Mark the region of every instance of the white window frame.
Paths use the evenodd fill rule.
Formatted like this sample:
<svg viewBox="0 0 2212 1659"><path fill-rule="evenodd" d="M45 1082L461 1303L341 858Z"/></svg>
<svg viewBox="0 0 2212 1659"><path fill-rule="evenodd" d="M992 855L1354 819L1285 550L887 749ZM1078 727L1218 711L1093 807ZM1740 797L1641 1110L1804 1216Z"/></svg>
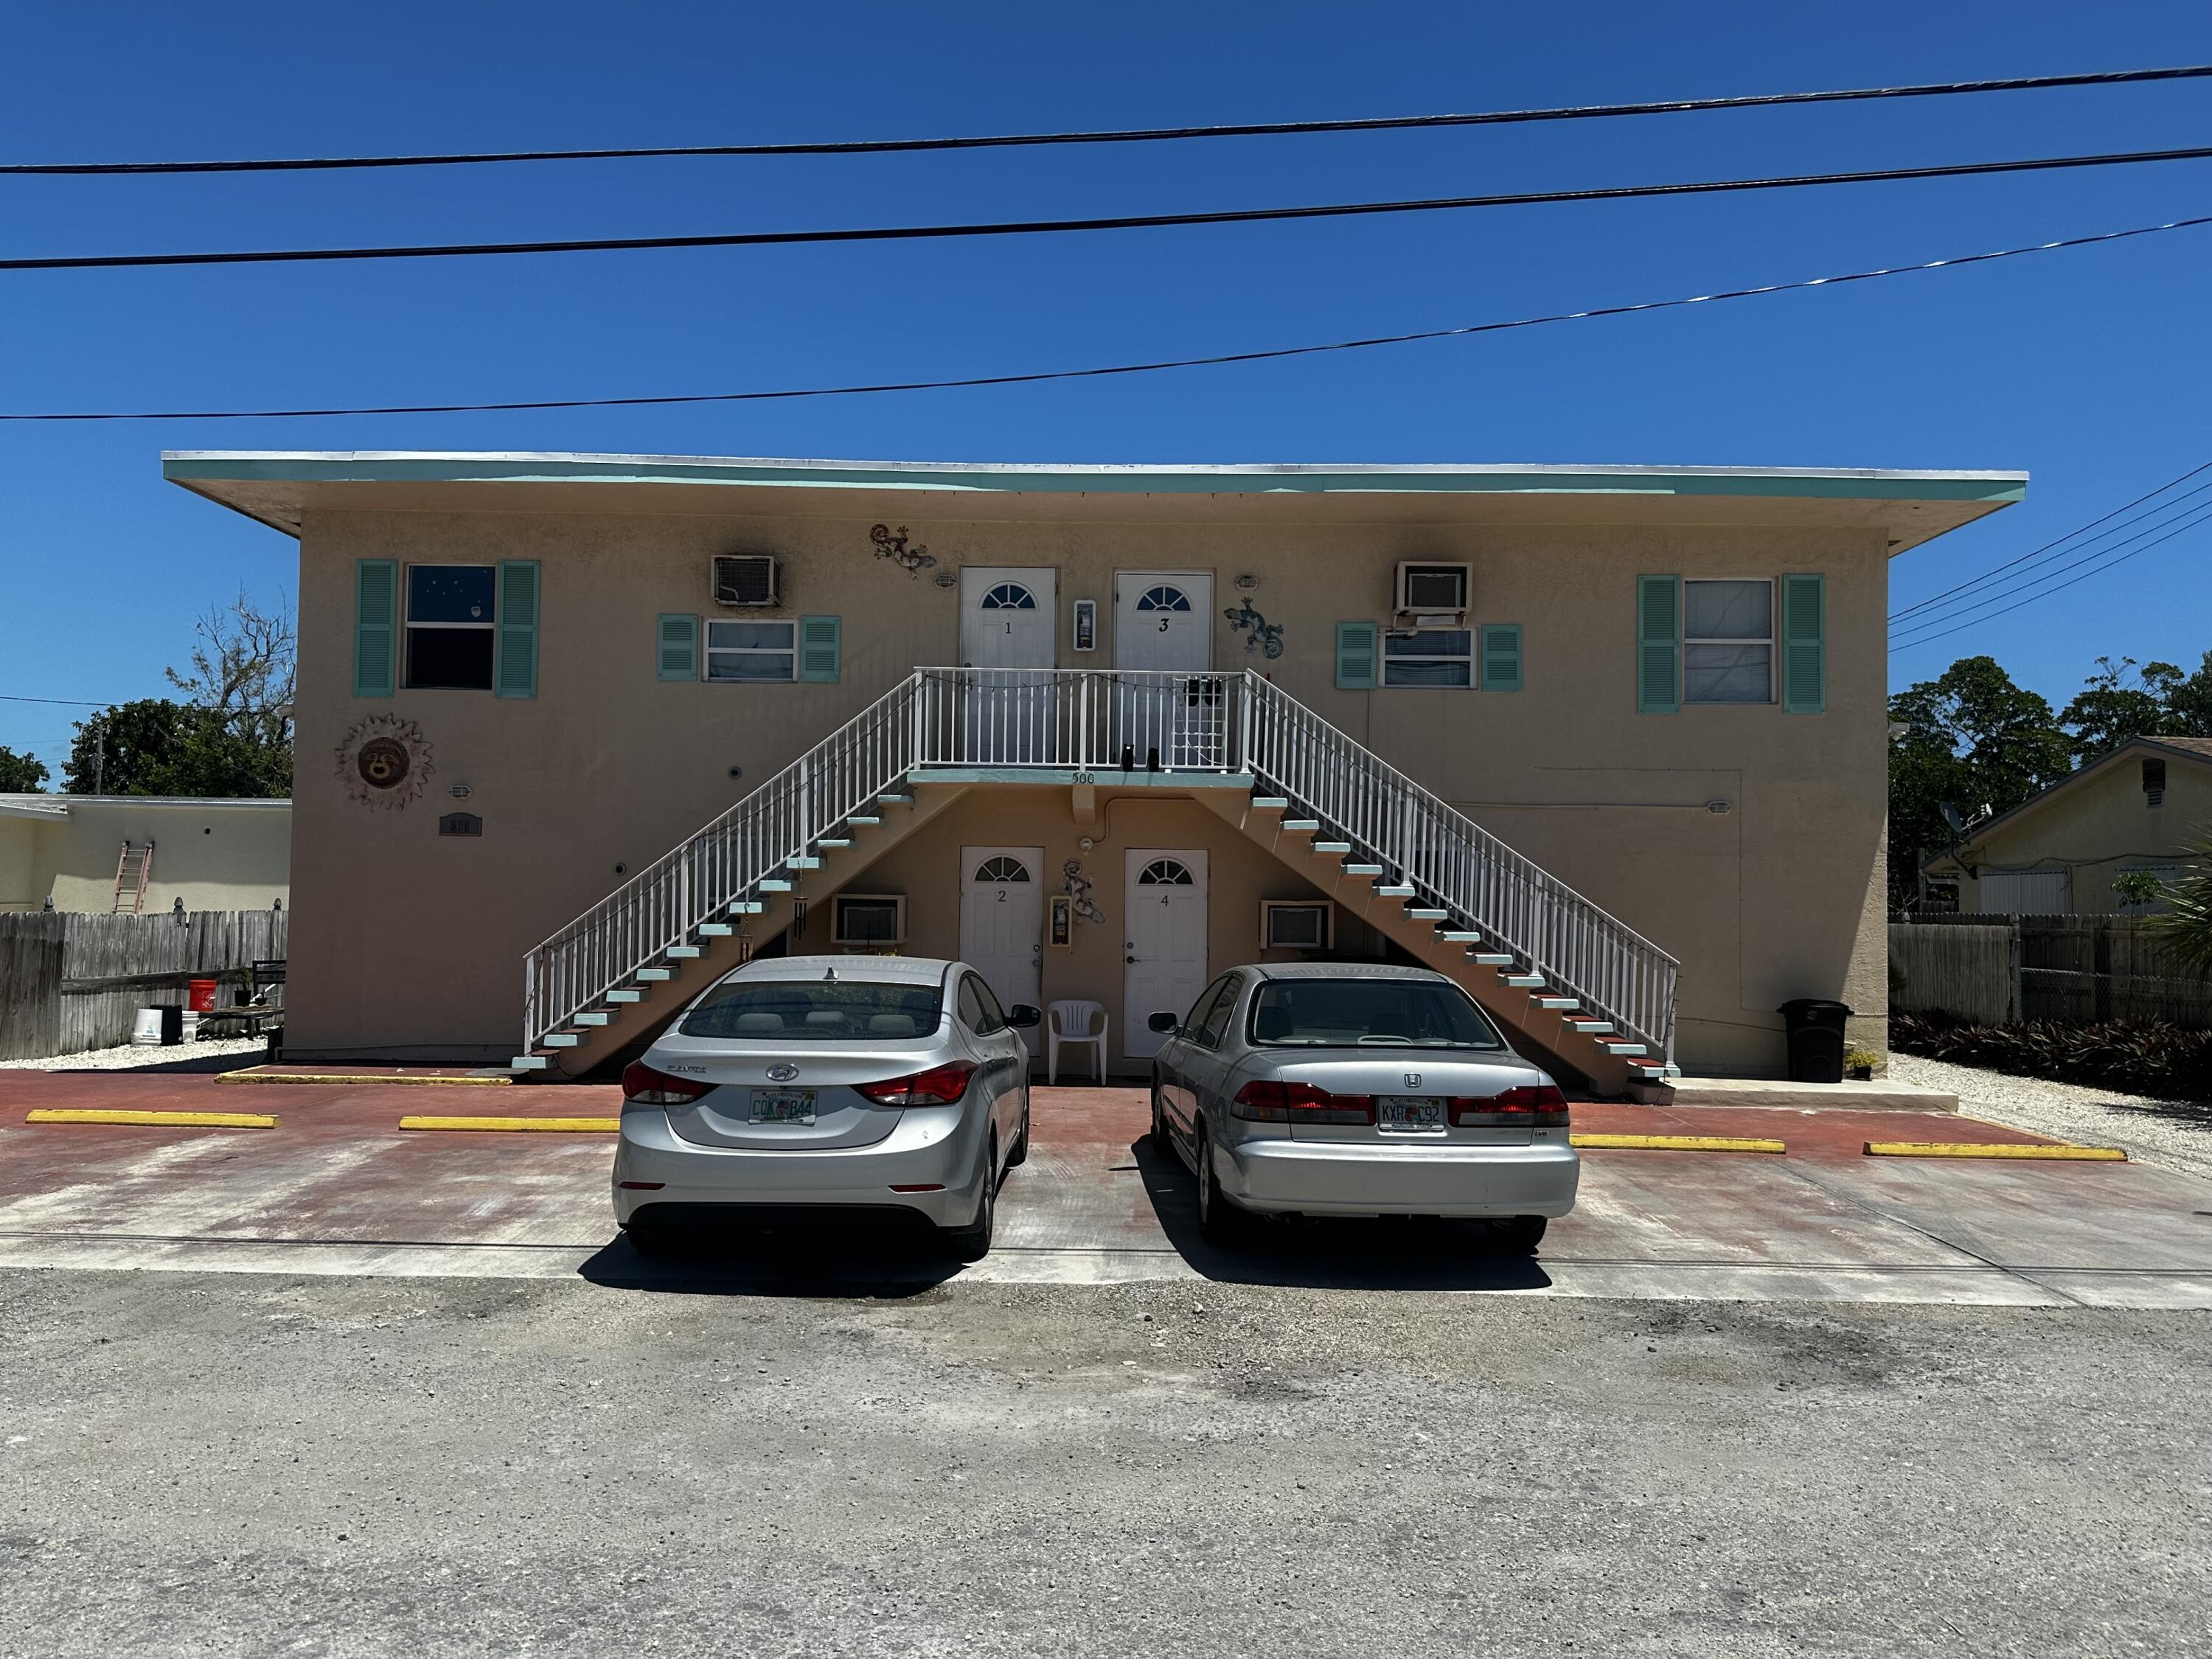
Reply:
<svg viewBox="0 0 2212 1659"><path fill-rule="evenodd" d="M492 643L490 677L483 687L416 687L412 683L411 635L418 631L463 631L496 635L499 571L498 564L465 561L424 561L407 562L402 568L401 600L404 611L398 669L401 690L483 691L495 690L497 672L497 647L495 637ZM412 616L412 574L416 568L482 570L492 576L492 614L481 621L416 621Z"/></svg>
<svg viewBox="0 0 2212 1659"><path fill-rule="evenodd" d="M1465 625L1436 629L1393 629L1382 630L1376 645L1382 668L1377 683L1382 688L1431 690L1472 690L1479 685L1477 665L1479 629ZM1392 663L1423 664L1460 663L1466 665L1468 678L1464 684L1407 684L1392 682L1389 672ZM1467 636L1468 648L1464 653L1392 653L1389 647L1391 638L1425 633L1461 633Z"/></svg>
<svg viewBox="0 0 2212 1659"><path fill-rule="evenodd" d="M794 618L757 617L744 618L708 617L702 621L700 669L702 678L718 684L771 684L796 682L799 673L799 622ZM791 671L781 676L716 679L712 672L714 658L789 656ZM714 647L711 642L716 628L782 628L789 630L789 646Z"/></svg>
<svg viewBox="0 0 2212 1659"><path fill-rule="evenodd" d="M1754 708L1776 704L1779 649L1777 612L1778 597L1776 579L1766 576L1739 575L1705 575L1682 577L1681 617L1684 631L1681 642L1682 702L1685 706ZM1759 583L1768 589L1766 637L1726 639L1688 635L1689 587L1698 583ZM1764 643L1769 653L1766 694L1762 699L1719 699L1691 697L1688 688L1689 656L1692 646L1752 646Z"/></svg>
<svg viewBox="0 0 2212 1659"><path fill-rule="evenodd" d="M877 893L841 893L832 896L832 939L836 945L857 949L872 949L899 945L907 940L907 897L901 894ZM861 902L874 904L892 903L896 916L894 936L888 939L859 939L847 935L843 928L844 906L849 902Z"/></svg>

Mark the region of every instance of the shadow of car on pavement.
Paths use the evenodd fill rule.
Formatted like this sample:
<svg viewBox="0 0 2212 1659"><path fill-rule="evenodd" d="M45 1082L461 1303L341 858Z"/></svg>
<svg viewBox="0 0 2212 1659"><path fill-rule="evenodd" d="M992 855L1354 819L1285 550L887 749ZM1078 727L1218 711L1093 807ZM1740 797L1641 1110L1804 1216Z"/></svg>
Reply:
<svg viewBox="0 0 2212 1659"><path fill-rule="evenodd" d="M828 1220L764 1228L722 1228L678 1236L647 1255L619 1233L578 1267L578 1275L588 1282L611 1288L690 1294L894 1300L918 1295L958 1274L961 1266L919 1229L854 1228L848 1222Z"/></svg>
<svg viewBox="0 0 2212 1659"><path fill-rule="evenodd" d="M1246 1238L1232 1249L1210 1244L1200 1233L1195 1178L1180 1159L1158 1151L1147 1134L1132 1144L1131 1155L1166 1238L1192 1268L1208 1279L1231 1283L1335 1289L1519 1291L1545 1289L1553 1282L1536 1258L1504 1250L1484 1222L1427 1218L1247 1218Z"/></svg>

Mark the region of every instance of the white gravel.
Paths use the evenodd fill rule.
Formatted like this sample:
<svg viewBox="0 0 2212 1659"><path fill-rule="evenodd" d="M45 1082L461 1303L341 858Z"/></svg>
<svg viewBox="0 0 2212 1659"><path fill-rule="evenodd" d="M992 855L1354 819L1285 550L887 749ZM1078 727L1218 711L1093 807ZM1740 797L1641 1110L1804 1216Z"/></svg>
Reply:
<svg viewBox="0 0 2212 1659"><path fill-rule="evenodd" d="M258 1063L266 1052L266 1039L258 1036L198 1041L173 1047L141 1047L130 1044L42 1058L0 1060L0 1069L36 1069L48 1071L105 1071L168 1073L222 1073Z"/></svg>
<svg viewBox="0 0 2212 1659"><path fill-rule="evenodd" d="M1887 1073L1900 1081L1955 1092L1966 1115L2083 1143L2122 1146L2136 1159L2212 1177L2212 1103L2174 1101L2129 1094L2105 1088L2024 1078L1893 1051Z"/></svg>

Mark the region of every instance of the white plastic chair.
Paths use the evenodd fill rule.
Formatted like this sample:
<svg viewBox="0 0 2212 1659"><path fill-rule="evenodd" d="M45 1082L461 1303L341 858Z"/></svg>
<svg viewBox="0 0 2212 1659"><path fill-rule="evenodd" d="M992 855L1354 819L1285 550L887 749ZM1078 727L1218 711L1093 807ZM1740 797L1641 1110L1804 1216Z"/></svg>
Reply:
<svg viewBox="0 0 2212 1659"><path fill-rule="evenodd" d="M1047 1024L1048 1084L1056 1085L1060 1047L1064 1045L1096 1045L1097 1082L1104 1084L1108 1020L1104 1005L1091 1000L1063 1000L1050 1003Z"/></svg>

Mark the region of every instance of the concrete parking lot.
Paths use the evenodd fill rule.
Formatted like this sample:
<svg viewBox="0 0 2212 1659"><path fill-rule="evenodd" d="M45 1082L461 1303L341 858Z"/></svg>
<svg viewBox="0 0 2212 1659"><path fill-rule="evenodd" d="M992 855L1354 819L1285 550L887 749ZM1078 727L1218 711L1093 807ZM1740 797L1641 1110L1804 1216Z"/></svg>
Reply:
<svg viewBox="0 0 2212 1659"><path fill-rule="evenodd" d="M22 1073L0 1076L0 1265L581 1279L611 1286L711 1280L727 1288L788 1288L792 1280L913 1286L952 1275L987 1283L1134 1284L1182 1280L1604 1297L1774 1298L2165 1308L2212 1308L2212 1181L2142 1163L1990 1163L1866 1158L1866 1140L2033 1141L2027 1133L1950 1115L1577 1106L1576 1128L1778 1137L1784 1155L1624 1150L1587 1152L1581 1200L1531 1261L1499 1257L1477 1227L1322 1224L1267 1229L1261 1247L1224 1253L1198 1238L1192 1181L1152 1152L1139 1090L1038 1089L1034 1156L1006 1185L997 1249L967 1268L899 1246L707 1252L674 1263L647 1262L629 1249L609 1220L606 1133L419 1133L398 1127L410 1113L611 1115L620 1103L612 1089L429 1088L388 1084L252 1088L198 1076L113 1078ZM274 1130L26 1124L29 1110L74 1105L275 1113Z"/></svg>

